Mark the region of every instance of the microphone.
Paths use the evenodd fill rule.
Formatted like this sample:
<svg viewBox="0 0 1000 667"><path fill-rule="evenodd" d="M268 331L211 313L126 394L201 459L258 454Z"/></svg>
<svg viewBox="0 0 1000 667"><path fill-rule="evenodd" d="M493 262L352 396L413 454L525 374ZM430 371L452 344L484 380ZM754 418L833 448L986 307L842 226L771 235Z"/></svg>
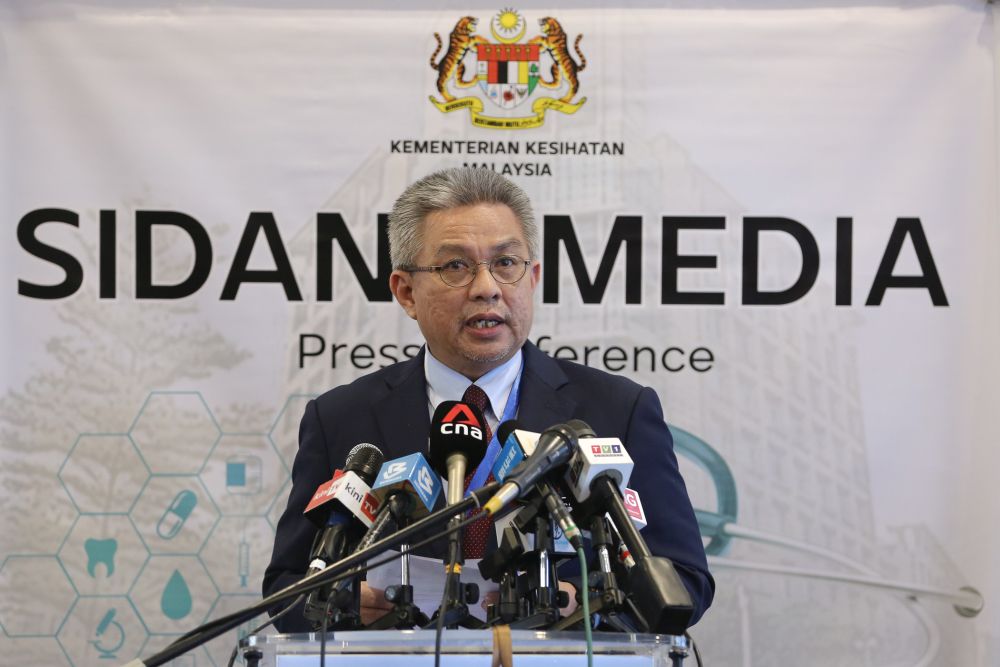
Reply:
<svg viewBox="0 0 1000 667"><path fill-rule="evenodd" d="M607 476L620 488L624 488L629 481L634 464L626 449L618 438L598 438L587 424L579 420L572 420L566 424L577 433L579 444L565 478L575 498L582 503L588 500L591 492L591 485L598 477Z"/></svg>
<svg viewBox="0 0 1000 667"><path fill-rule="evenodd" d="M318 528L329 526L333 522L345 520L348 514L358 519L367 526L371 525L378 507L378 502L370 493L370 487L384 460L384 456L379 448L369 443L361 443L352 448L348 454L343 470L337 470L331 480L320 485L304 511L304 515Z"/></svg>
<svg viewBox="0 0 1000 667"><path fill-rule="evenodd" d="M644 510L638 493L632 489L623 487L622 491L623 501L627 512L633 524L640 530L647 525Z"/></svg>
<svg viewBox="0 0 1000 667"><path fill-rule="evenodd" d="M566 463L577 446L577 434L565 424L557 424L544 431L538 439L538 444L531 457L523 461L512 470L496 494L483 506L484 512L493 515L515 499L522 495L550 471Z"/></svg>
<svg viewBox="0 0 1000 667"><path fill-rule="evenodd" d="M305 510L305 514L312 522L324 526L315 539L311 550L307 576L314 574L351 553L353 543L360 538L360 526L370 527L375 517L379 502L370 494L370 487L385 457L377 446L367 443L360 443L349 452L343 471L319 487ZM303 614L306 619L317 624L322 622L327 604L328 592L322 589L311 592L305 603Z"/></svg>
<svg viewBox="0 0 1000 667"><path fill-rule="evenodd" d="M578 486L587 475L591 478L587 495L590 500L606 510L635 563L628 571L627 585L630 598L648 631L676 635L683 635L694 611L690 595L669 558L653 556L632 520L622 498L619 484L628 483L623 471L627 469L629 476L632 468L631 459L617 440L620 451L614 451L614 443L604 443L605 439L594 437L592 429L582 421L574 420L571 427L580 434L581 444L568 476L576 495ZM608 466L594 461L608 461ZM627 467L622 464L627 457Z"/></svg>
<svg viewBox="0 0 1000 667"><path fill-rule="evenodd" d="M379 511L372 524L359 543L355 551L367 548L380 538L392 518L406 515L409 519L419 519L429 515L441 494L442 486L440 479L422 454L414 453L384 463L379 471L371 490L372 494L379 503Z"/></svg>
<svg viewBox="0 0 1000 667"><path fill-rule="evenodd" d="M444 401L437 407L432 418L429 437L429 460L434 469L447 478L446 505L450 507L462 502L464 493L466 470L482 461L488 444L486 440L485 416L478 408L467 403L456 401ZM448 555L444 562L446 566L445 593L435 616L438 621L449 627L461 624L467 627L482 625L469 615L468 604L478 600L479 590L475 583L462 584L460 579L462 552L460 531L454 530L448 535ZM453 528L461 521L460 513L455 513L450 521Z"/></svg>
<svg viewBox="0 0 1000 667"><path fill-rule="evenodd" d="M504 482L513 469L534 452L538 445L539 434L522 429L519 420L513 419L502 423L497 427L498 442L503 443L503 447L495 462L491 471L496 481Z"/></svg>
<svg viewBox="0 0 1000 667"><path fill-rule="evenodd" d="M506 444L498 457L493 469L494 478L504 482L514 468L533 454L540 439L539 435L520 428L520 423L517 419L504 422L497 428L500 441ZM535 485L550 516L555 519L561 532L561 536L555 536L556 545L560 543L559 537L565 537L572 546L573 550L584 547L582 534L563 503L561 496L548 481L541 479Z"/></svg>
<svg viewBox="0 0 1000 667"><path fill-rule="evenodd" d="M462 500L464 493L464 482L467 470L479 464L483 459L487 445L484 426L485 418L481 411L473 405L457 401L444 401L435 410L431 423L428 455L432 468L448 480L446 500L448 505L452 505Z"/></svg>

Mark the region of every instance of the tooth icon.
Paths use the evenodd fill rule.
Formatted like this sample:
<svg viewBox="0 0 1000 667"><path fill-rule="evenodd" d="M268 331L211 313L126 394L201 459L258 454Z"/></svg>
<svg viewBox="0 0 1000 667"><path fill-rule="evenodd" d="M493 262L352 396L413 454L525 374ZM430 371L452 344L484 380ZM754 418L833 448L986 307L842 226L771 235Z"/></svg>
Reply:
<svg viewBox="0 0 1000 667"><path fill-rule="evenodd" d="M90 538L85 541L84 546L87 556L87 572L92 578L96 578L96 569L99 564L104 565L105 571L105 577L109 577L113 575L115 567L114 562L114 558L116 554L118 545L117 540L113 538L103 539L98 539Z"/></svg>

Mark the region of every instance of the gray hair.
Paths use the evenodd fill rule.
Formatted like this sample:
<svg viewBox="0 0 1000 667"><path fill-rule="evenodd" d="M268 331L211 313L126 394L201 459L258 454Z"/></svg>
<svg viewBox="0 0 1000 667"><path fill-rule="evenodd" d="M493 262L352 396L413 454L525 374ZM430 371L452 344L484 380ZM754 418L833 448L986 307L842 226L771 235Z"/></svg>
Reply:
<svg viewBox="0 0 1000 667"><path fill-rule="evenodd" d="M435 211L484 203L506 205L520 221L531 260L538 256L538 232L531 204L527 195L520 187L491 169L481 168L453 168L433 173L411 184L396 201L389 216L388 234L391 260L394 269L414 265L422 244L422 225L427 215Z"/></svg>

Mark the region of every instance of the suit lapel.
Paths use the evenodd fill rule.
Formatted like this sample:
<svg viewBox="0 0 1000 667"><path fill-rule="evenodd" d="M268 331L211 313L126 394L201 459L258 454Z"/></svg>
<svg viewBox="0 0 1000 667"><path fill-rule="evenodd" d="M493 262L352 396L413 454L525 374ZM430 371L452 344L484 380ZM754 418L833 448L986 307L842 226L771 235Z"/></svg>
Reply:
<svg viewBox="0 0 1000 667"><path fill-rule="evenodd" d="M573 418L577 402L559 390L569 382L557 363L529 342L524 344L524 369L521 385L521 394L518 409L518 419L526 429L540 432L553 425Z"/></svg>
<svg viewBox="0 0 1000 667"><path fill-rule="evenodd" d="M414 452L426 453L430 422L424 366L424 348L415 358L395 365L386 377L386 393L373 404L382 440L380 444L387 461ZM574 417L577 401L560 391L569 381L557 363L529 342L523 346L524 365L517 419L529 430L540 431Z"/></svg>
<svg viewBox="0 0 1000 667"><path fill-rule="evenodd" d="M430 422L426 384L423 370L424 360L424 348L415 358L392 367L394 371L386 375L387 393L373 404L377 423L382 439L382 448L387 461L415 452L426 453Z"/></svg>

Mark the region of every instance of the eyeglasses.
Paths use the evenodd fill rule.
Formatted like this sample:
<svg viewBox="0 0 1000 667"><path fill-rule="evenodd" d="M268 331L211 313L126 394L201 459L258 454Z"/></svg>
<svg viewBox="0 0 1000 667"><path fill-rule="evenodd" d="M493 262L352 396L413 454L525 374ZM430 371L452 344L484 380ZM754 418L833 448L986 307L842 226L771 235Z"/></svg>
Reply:
<svg viewBox="0 0 1000 667"><path fill-rule="evenodd" d="M452 287L463 287L469 285L474 279L481 265L486 265L491 275L498 283L505 284L517 283L526 274L527 268L531 261L512 255L500 255L488 261L473 262L464 258L457 258L450 260L442 265L430 266L415 266L401 267L405 272L436 272L445 284Z"/></svg>

